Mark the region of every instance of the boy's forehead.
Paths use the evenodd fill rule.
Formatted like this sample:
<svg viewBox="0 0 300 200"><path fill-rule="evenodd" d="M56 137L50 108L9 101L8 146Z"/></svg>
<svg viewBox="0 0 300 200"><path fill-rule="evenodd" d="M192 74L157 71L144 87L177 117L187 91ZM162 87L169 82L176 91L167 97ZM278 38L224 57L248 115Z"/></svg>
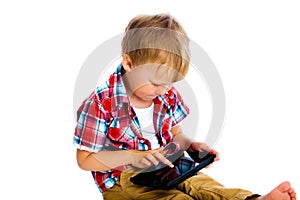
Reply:
<svg viewBox="0 0 300 200"><path fill-rule="evenodd" d="M144 79L151 82L160 84L168 83L172 83L176 81L180 76L180 74L178 71L171 67L166 65L154 63L149 63L138 66L135 66L130 72L131 76L135 78L136 79Z"/></svg>

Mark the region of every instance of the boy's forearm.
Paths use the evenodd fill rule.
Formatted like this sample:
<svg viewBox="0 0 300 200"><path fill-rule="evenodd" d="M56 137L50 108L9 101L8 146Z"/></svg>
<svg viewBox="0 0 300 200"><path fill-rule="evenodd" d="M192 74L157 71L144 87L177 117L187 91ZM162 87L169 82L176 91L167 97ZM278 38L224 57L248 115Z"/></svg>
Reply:
<svg viewBox="0 0 300 200"><path fill-rule="evenodd" d="M181 128L182 127L178 125L178 126L173 127L171 130L171 131L173 135L174 136L173 141L178 143L180 144L180 148L185 151L186 150L188 149L193 141L193 140L189 138L184 134L183 133Z"/></svg>
<svg viewBox="0 0 300 200"><path fill-rule="evenodd" d="M192 140L185 135L186 134L181 133L179 134L178 134L174 137L173 141L178 143L180 144L180 148L185 151L186 150L189 148L192 142Z"/></svg>
<svg viewBox="0 0 300 200"><path fill-rule="evenodd" d="M77 159L79 167L84 170L91 171L103 171L112 169L121 166L130 164L131 159L130 158L130 152L126 150L118 151L101 151L97 153L82 152L81 150L78 150L77 155Z"/></svg>

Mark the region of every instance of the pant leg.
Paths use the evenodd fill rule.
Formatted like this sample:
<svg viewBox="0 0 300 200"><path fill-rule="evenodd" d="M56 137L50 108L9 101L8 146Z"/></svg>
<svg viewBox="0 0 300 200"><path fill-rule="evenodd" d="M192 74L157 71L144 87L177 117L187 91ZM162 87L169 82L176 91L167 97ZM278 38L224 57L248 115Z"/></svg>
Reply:
<svg viewBox="0 0 300 200"><path fill-rule="evenodd" d="M113 187L103 192L102 195L104 200L131 200L131 198L127 196L126 191L125 193L122 189L119 181L117 181Z"/></svg>
<svg viewBox="0 0 300 200"><path fill-rule="evenodd" d="M197 175L190 178L186 180L182 183L177 186L177 189L182 191L195 199L203 199L207 200L211 199L218 200L234 200L245 199L250 197L253 196L257 197L257 195L255 195L251 192L243 189L235 188L227 188L213 179L207 175L206 175L201 172L200 171Z"/></svg>
<svg viewBox="0 0 300 200"><path fill-rule="evenodd" d="M194 200L194 198L193 198L181 191L176 189L176 188L169 190L163 190L155 189L148 187L141 186L133 184L130 180L130 177L134 175L135 174L125 173L123 172L120 177L116 184L110 189L104 192L103 195L104 200L130 200L128 199L137 200L190 200Z"/></svg>

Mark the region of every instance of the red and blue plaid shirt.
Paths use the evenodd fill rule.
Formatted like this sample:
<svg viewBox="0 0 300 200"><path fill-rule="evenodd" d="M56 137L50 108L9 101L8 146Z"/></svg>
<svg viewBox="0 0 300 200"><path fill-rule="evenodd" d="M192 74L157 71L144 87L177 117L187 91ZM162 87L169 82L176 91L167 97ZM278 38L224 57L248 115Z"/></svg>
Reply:
<svg viewBox="0 0 300 200"><path fill-rule="evenodd" d="M151 150L151 144L147 139L143 138L138 119L126 93L125 87L122 80L122 64L117 69L104 84L99 87L82 103L77 112L77 123L73 140L74 144L80 149L95 153L104 150L108 150L112 147L121 150L133 149L136 150ZM153 122L157 138L161 146L164 146L172 141L173 137L171 132L171 128L179 123L188 115L189 111L188 107L184 104L180 95L176 89L173 87L163 95L158 96L154 100L154 105ZM112 187L123 170L127 168L125 166L115 169L104 171L93 171L92 174L96 184L101 192L102 192Z"/></svg>

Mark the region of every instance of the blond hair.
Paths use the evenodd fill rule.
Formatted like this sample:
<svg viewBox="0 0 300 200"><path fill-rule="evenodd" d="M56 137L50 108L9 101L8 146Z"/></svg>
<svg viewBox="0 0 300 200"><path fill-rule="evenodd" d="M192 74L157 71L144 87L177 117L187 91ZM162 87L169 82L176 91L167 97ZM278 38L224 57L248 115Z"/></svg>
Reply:
<svg viewBox="0 0 300 200"><path fill-rule="evenodd" d="M180 80L185 76L188 70L190 60L189 39L186 33L180 23L175 18L168 14L159 14L157 15L141 15L137 16L131 20L126 28L122 42L122 54L128 54L132 62L133 66L138 66L149 63L163 64L176 70L179 76L176 79Z"/></svg>

